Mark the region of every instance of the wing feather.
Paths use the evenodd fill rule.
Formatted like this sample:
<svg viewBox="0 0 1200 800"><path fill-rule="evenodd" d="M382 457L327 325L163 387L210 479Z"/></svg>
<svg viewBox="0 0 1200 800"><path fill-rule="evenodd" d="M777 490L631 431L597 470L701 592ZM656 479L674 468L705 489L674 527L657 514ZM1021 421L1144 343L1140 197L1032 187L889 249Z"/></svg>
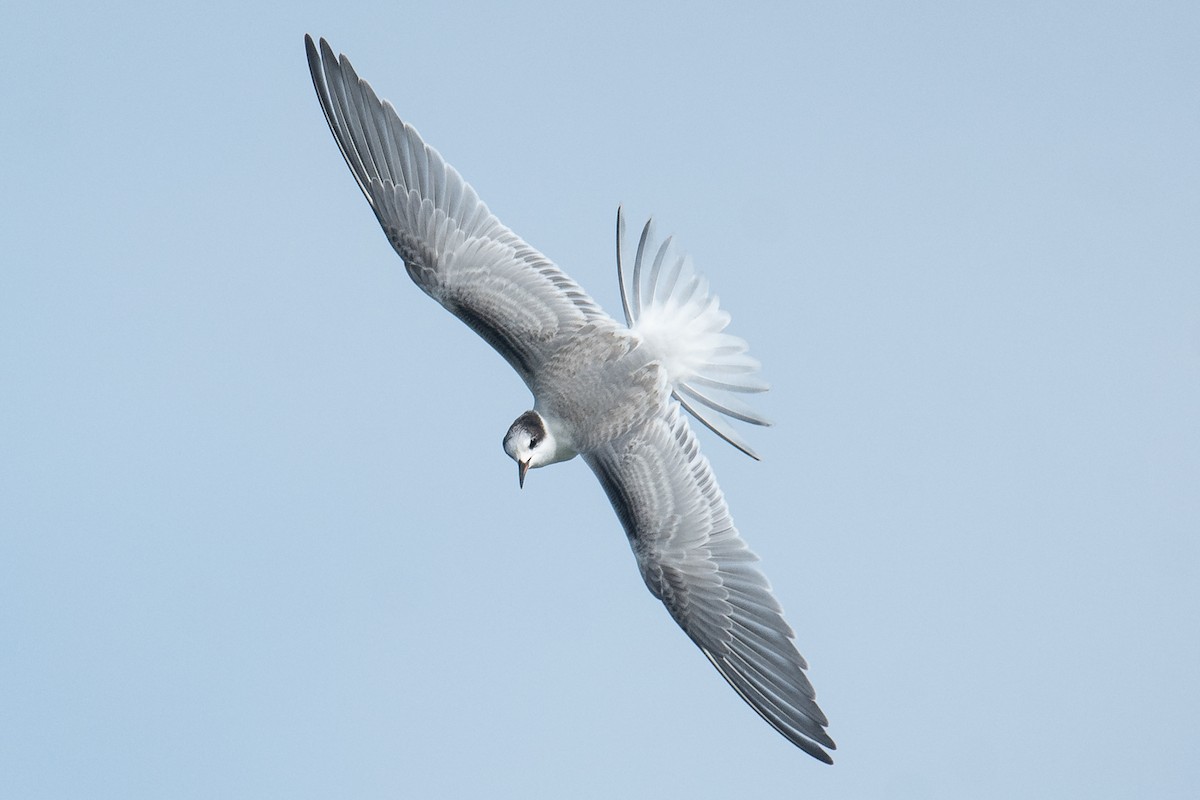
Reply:
<svg viewBox="0 0 1200 800"><path fill-rule="evenodd" d="M583 456L602 484L624 526L648 588L742 698L785 737L815 758L832 763L824 748L836 749L825 729L829 722L816 703L814 690L804 671L808 665L792 643L793 635L753 555L739 535L712 472L677 404L672 401L662 415L651 419L629 435Z"/></svg>
<svg viewBox="0 0 1200 800"><path fill-rule="evenodd" d="M324 38L317 44L306 35L306 50L313 83L329 127L350 169L414 282L478 333L508 360L528 384L563 336L591 321L609 318L578 284L498 221L474 191L449 164L359 78L346 56L336 56Z"/></svg>

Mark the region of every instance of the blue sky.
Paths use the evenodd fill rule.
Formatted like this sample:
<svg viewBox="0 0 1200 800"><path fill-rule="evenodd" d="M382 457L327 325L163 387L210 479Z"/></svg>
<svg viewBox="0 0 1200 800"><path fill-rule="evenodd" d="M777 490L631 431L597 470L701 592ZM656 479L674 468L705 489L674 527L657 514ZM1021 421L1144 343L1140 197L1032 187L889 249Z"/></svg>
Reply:
<svg viewBox="0 0 1200 800"><path fill-rule="evenodd" d="M740 4L734 12L678 5L299 4L286 10L219 3L180 11L120 2L104 8L51 4L0 11L9 49L0 187L0 770L13 797L875 797L1191 797L1198 785L1200 496L1200 15L1191 4ZM807 759L744 707L646 591L602 489L579 461L535 472L521 492L500 437L531 400L517 377L482 341L411 285L340 159L308 82L303 33L325 36L468 179L500 218L576 278L611 313L619 313L612 236L618 202L635 222L653 212L708 276L774 387L758 404L777 425L748 435L765 460L756 464L705 432L701 439L735 515L782 601L839 746L833 768Z"/></svg>

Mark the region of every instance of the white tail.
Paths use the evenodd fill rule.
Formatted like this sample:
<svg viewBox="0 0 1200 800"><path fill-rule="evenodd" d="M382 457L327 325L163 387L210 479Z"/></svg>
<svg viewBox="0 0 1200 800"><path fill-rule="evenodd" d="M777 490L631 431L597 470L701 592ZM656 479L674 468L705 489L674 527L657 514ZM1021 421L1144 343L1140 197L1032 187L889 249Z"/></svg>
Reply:
<svg viewBox="0 0 1200 800"><path fill-rule="evenodd" d="M652 219L645 224L638 243L631 279L626 279L623 254L624 220L620 207L617 218L617 263L622 303L627 323L665 367L675 397L688 412L722 438L754 459L760 458L721 415L759 426L771 423L740 400L736 394L765 392L769 386L756 377L761 364L748 354L748 345L743 339L724 332L732 318L719 308L718 297L709 293L708 281L693 268L690 257L677 251L670 236L660 243L654 240Z"/></svg>

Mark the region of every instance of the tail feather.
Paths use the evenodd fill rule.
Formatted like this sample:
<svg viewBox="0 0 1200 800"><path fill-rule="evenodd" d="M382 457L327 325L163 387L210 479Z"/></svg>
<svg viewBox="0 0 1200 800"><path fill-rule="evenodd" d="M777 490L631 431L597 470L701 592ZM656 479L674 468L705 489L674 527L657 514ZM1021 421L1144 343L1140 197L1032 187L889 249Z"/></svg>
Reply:
<svg viewBox="0 0 1200 800"><path fill-rule="evenodd" d="M690 257L678 251L671 236L657 243L651 219L642 229L637 245L631 279L627 280L623 248L624 214L618 208L617 229L617 265L622 304L627 324L664 365L675 397L689 413L735 447L754 458L758 456L723 417L759 425L770 425L769 421L737 398L737 394L765 392L769 386L757 377L761 364L749 354L745 340L725 332L731 316L720 308L717 296L710 294L708 281L694 269Z"/></svg>

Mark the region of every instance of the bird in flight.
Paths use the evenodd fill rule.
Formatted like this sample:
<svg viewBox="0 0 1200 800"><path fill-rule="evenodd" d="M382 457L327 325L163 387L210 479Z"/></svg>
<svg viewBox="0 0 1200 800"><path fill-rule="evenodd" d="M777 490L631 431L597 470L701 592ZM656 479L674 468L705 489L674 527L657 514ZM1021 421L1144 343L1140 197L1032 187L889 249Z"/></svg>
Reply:
<svg viewBox="0 0 1200 800"><path fill-rule="evenodd" d="M743 340L724 331L731 319L670 237L659 243L649 221L640 233L630 275L626 275L622 212L617 210L617 262L625 325L608 316L573 279L502 224L454 169L359 78L347 58L305 36L308 64L322 110L343 156L384 231L416 285L478 333L506 359L533 392L534 408L518 416L503 438L503 449L517 464L522 487L529 470L581 456L600 481L628 537L645 584L742 699L794 745L827 764L835 746L789 627L764 575L736 529L723 496L683 412L687 412L738 449L757 458L726 418L762 425L768 423L737 397L768 388L755 377L759 366Z"/></svg>

